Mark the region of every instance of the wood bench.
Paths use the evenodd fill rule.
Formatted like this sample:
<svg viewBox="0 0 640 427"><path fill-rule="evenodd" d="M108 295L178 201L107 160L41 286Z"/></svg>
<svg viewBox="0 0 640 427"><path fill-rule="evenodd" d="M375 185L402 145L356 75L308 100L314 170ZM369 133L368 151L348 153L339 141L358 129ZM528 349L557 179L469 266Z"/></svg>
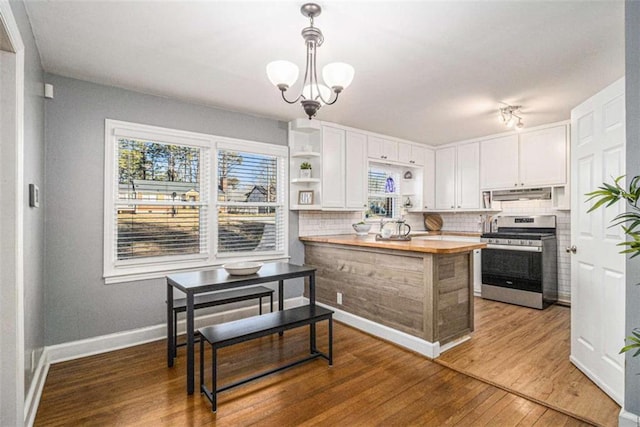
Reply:
<svg viewBox="0 0 640 427"><path fill-rule="evenodd" d="M332 311L316 305L307 305L298 307L206 327L199 330L201 336L200 345L200 391L205 394L212 404L212 411L217 411L217 394L224 391L248 382L320 357L328 361L329 366L332 366L332 350L333 338ZM217 350L221 348L291 329L300 327L310 325L310 355L282 366L262 372L252 376L221 387L217 387ZM328 353L320 352L315 346L315 324L324 320L328 320ZM212 346L212 387L210 391L206 386L204 379L204 361L205 341Z"/></svg>
<svg viewBox="0 0 640 427"><path fill-rule="evenodd" d="M199 295L194 298L194 310L204 308L237 302L255 299L259 299L259 314L262 314L262 298L266 297L270 297L270 311L273 312L273 298L274 290L263 286L252 286L254 287L239 288L227 291L220 291L208 294ZM186 311L186 298L174 299L173 312L173 327L174 353L175 358L177 355L177 347L186 345L186 343L178 343L177 332L177 318L179 313Z"/></svg>

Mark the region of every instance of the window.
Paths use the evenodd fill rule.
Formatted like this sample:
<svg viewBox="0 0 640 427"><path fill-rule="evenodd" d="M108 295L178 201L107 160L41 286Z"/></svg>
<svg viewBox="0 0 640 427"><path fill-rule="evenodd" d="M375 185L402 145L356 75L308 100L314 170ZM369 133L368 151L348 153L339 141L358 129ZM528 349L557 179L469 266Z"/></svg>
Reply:
<svg viewBox="0 0 640 427"><path fill-rule="evenodd" d="M205 235L207 211L206 200L207 193L202 191L200 177L203 148L168 144L141 139L130 139L123 137L117 137L118 151L118 195L115 203L117 240L116 247L116 260L131 260L174 255L202 254L207 252L206 238L201 240L201 235Z"/></svg>
<svg viewBox="0 0 640 427"><path fill-rule="evenodd" d="M398 201L400 177L399 171L392 167L388 166L370 166L368 173L368 193L369 217L378 218L395 218L399 215L398 206Z"/></svg>
<svg viewBox="0 0 640 427"><path fill-rule="evenodd" d="M219 150L217 157L218 197L218 230L217 253L228 255L247 252L260 253L280 252L284 250L285 242L284 209L282 192L284 179L284 167L278 164L279 160L277 156L225 150Z"/></svg>
<svg viewBox="0 0 640 427"><path fill-rule="evenodd" d="M122 122L106 120L105 191L105 258L104 275L108 283L162 276L178 269L191 269L219 265L225 258L258 259L272 259L286 256L287 221L285 173L286 147Z"/></svg>

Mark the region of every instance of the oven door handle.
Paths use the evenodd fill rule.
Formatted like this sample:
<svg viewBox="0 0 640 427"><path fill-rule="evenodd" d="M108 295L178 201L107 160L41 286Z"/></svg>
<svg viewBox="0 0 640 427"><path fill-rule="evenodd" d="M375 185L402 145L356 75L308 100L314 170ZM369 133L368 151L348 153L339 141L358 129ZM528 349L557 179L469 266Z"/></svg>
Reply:
<svg viewBox="0 0 640 427"><path fill-rule="evenodd" d="M520 246L502 245L498 245L491 244L487 245L486 249L493 249L513 251L532 252L542 252L542 247L532 246Z"/></svg>

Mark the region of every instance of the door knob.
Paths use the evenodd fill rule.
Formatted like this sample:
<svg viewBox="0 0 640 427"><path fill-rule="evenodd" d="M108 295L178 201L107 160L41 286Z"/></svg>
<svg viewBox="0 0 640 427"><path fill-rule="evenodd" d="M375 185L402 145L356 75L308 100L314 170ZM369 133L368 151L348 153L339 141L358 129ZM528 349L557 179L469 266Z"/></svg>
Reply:
<svg viewBox="0 0 640 427"><path fill-rule="evenodd" d="M572 247L567 247L566 250L567 253L571 253L575 254L577 251L577 247L574 245L570 246Z"/></svg>

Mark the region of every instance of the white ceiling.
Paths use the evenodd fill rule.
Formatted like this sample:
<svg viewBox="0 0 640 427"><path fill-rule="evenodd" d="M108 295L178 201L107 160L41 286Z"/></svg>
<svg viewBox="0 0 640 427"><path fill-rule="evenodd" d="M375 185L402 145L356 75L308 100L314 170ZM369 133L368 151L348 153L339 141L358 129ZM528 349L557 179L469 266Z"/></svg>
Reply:
<svg viewBox="0 0 640 427"><path fill-rule="evenodd" d="M489 1L322 1L323 12L314 23L324 32L325 42L318 50L319 66L340 60L356 67L355 79L335 105L322 107L316 118L411 140L435 145L503 132L506 128L497 121L497 109L500 101L523 106L522 113L527 127L568 119L572 108L624 74L624 1ZM275 59L288 59L304 67L304 44L299 31L309 23L298 11L302 1L95 1L27 0L27 8L46 72L286 121L304 116L301 106L285 104L266 77L265 64Z"/></svg>

